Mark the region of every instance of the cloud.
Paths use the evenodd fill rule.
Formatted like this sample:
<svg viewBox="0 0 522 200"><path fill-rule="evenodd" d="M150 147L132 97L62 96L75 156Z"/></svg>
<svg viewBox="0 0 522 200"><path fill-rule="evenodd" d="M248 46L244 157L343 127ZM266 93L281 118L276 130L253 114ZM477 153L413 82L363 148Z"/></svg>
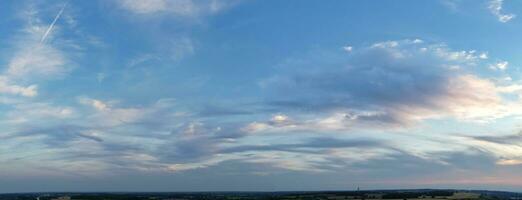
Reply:
<svg viewBox="0 0 522 200"><path fill-rule="evenodd" d="M302 143L292 144L285 144L263 145L248 145L238 146L227 148L220 150L221 153L230 153L245 152L254 151L258 152L261 151L286 151L291 152L314 153L321 153L320 149L321 150L333 149L337 148L366 147L381 147L386 146L378 141L370 140L344 140L332 138L324 137L322 138L311 138Z"/></svg>
<svg viewBox="0 0 522 200"><path fill-rule="evenodd" d="M167 164L172 164L172 162L161 161L156 158L161 153L149 148L159 146L165 142L165 134L175 126L175 120L180 117L171 110L173 105L172 100L166 99L160 100L149 106L141 107L121 107L117 101L102 101L84 97L78 99L78 103L87 107L66 107L48 104L23 102L16 104L10 112L4 114L5 118L14 119L10 121L2 120L0 123L6 127L5 134L0 135L3 143L7 145L22 142L30 145L26 150L12 155L18 159L20 163L33 162L33 160L26 160L32 153L44 150L48 153L44 156L39 157L38 161L46 161L40 167L58 168L77 175L90 175L103 173L115 170L147 170L160 171L167 170ZM96 167L90 168L82 167L87 163ZM11 157L4 157L0 159L4 161Z"/></svg>
<svg viewBox="0 0 522 200"><path fill-rule="evenodd" d="M261 145L244 145L214 137L201 135L197 137L188 137L192 139L183 139L169 148L170 157L163 157L168 161L176 163L172 165L176 171L187 170L192 170L214 166L226 161L235 160L240 160L247 163L267 164L275 167L295 171L324 172L334 169L327 169L331 164L329 159L343 156L345 162L352 162L361 161L384 155L385 153L382 154L378 151L386 151L386 147L382 144L376 141L370 140L344 140L326 137L305 139L305 141L292 143L280 143ZM178 135L177 137L184 138L188 136Z"/></svg>
<svg viewBox="0 0 522 200"><path fill-rule="evenodd" d="M171 0L173 1L165 0L118 0L117 2L119 6L133 13L141 15L162 14L169 14L174 15L180 17L197 17L201 16L214 14L230 6L235 1L231 1L223 2L225 1L212 0L208 1L206 0L202 1L198 0Z"/></svg>
<svg viewBox="0 0 522 200"><path fill-rule="evenodd" d="M123 0L119 1L121 6L133 12L140 14L146 14L160 12L164 12L169 11L179 15L190 15L194 14L195 10L193 3L189 0L166 1L164 0L140 1L142 0L135 1L129 0Z"/></svg>
<svg viewBox="0 0 522 200"><path fill-rule="evenodd" d="M496 164L501 165L518 165L522 164L522 142L520 142L522 138L522 133L510 135L492 136L473 136L468 138L467 144L475 147L491 154L495 156Z"/></svg>
<svg viewBox="0 0 522 200"><path fill-rule="evenodd" d="M490 11L493 15L497 17L498 21L504 23L508 22L516 17L516 15L514 14L507 14L502 12L503 0L490 0L489 3L488 7Z"/></svg>
<svg viewBox="0 0 522 200"><path fill-rule="evenodd" d="M152 51L142 52L129 62L129 66L135 66L145 64L156 63L164 63L168 60L173 61L178 61L195 54L198 42L189 34L195 26L204 24L206 18L221 13L229 8L233 7L241 2L241 0L219 1L221 0L115 0L111 2L122 10L125 16L131 18L133 22L146 22L144 23L135 23L132 25L143 26L140 30L143 36L141 38L148 42L154 43ZM168 26L178 27L173 29L168 30L161 28L163 23L171 23L174 19L176 22Z"/></svg>
<svg viewBox="0 0 522 200"><path fill-rule="evenodd" d="M155 107L146 108L132 107L121 107L117 106L118 101L104 101L96 99L85 97L79 97L78 100L80 104L88 106L94 110L94 112L87 112L84 114L86 118L88 118L90 123L94 124L98 124L100 126L108 126L110 127L123 125L127 123L137 123L144 119L147 119L147 115L156 112Z"/></svg>
<svg viewBox="0 0 522 200"><path fill-rule="evenodd" d="M62 78L72 70L73 63L70 59L69 54L63 51L74 52L58 38L53 38L60 34L59 30L58 20L65 7L62 7L50 25L43 23L40 14L34 5L30 4L28 10L32 11L23 12L21 18L23 21L22 28L9 38L10 44L9 48L12 53L8 59L6 69L0 73L0 92L15 95L19 95L29 97L33 97L37 95L38 83L42 81L57 79ZM56 39L57 42L44 42L51 39Z"/></svg>
<svg viewBox="0 0 522 200"><path fill-rule="evenodd" d="M460 0L445 0L441 1L441 4L445 6L450 9L450 10L454 12L457 11L458 11L459 6L460 2Z"/></svg>
<svg viewBox="0 0 522 200"><path fill-rule="evenodd" d="M37 89L37 85L31 85L26 87L17 85L9 84L7 79L5 78L0 76L0 93L10 94L15 95L19 95L27 97L33 97L37 95L38 94Z"/></svg>
<svg viewBox="0 0 522 200"><path fill-rule="evenodd" d="M496 70L500 70L502 71L506 70L509 64L507 61L501 61L499 62L498 62L494 64L490 65L490 69Z"/></svg>
<svg viewBox="0 0 522 200"><path fill-rule="evenodd" d="M82 97L78 99L79 102L83 104L91 106L97 110L100 111L109 111L110 107L108 104L100 100L87 98L86 97Z"/></svg>
<svg viewBox="0 0 522 200"><path fill-rule="evenodd" d="M39 79L51 79L63 76L63 75L69 71L66 64L67 62L63 53L55 48L37 43L29 44L24 48L19 50L17 54L10 60L6 74L8 76L12 79L30 79L34 78Z"/></svg>
<svg viewBox="0 0 522 200"><path fill-rule="evenodd" d="M245 109L237 108L232 108L229 106L224 106L208 105L206 106L202 106L201 111L198 112L198 116L199 115L203 117L224 116L244 115L249 115L253 114L252 112Z"/></svg>
<svg viewBox="0 0 522 200"><path fill-rule="evenodd" d="M520 103L504 99L499 91L503 85L499 85L493 80L481 77L473 73L471 69L485 66L483 54L474 50L464 51L455 51L443 44L428 44L414 40L378 42L337 59L341 61L333 64L313 63L306 65L282 67L279 74L264 80L259 84L270 94L267 98L268 104L280 109L289 111L306 110L323 113L318 117L329 120L333 124L357 124L392 125L407 126L428 119L452 118L465 121L485 122L496 119L520 114ZM305 124L313 123L318 124L320 120L306 120Z"/></svg>
<svg viewBox="0 0 522 200"><path fill-rule="evenodd" d="M13 118L25 118L24 122L29 123L33 122L35 123L41 121L51 122L52 119L65 119L70 117L74 115L74 109L70 107L64 106L58 106L47 103L30 103L24 102L26 103L21 103L13 105L14 109L8 113L7 111L7 116Z"/></svg>

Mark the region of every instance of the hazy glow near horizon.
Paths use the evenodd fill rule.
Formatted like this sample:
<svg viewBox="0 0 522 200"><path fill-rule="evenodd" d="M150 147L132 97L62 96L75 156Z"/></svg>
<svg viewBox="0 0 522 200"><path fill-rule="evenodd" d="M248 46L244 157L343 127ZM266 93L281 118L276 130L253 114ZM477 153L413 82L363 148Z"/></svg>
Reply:
<svg viewBox="0 0 522 200"><path fill-rule="evenodd" d="M393 188L459 188L516 190L522 186L522 135L520 131L522 112L522 63L520 59L522 22L517 16L522 12L522 4L515 1L483 0L399 1L340 1L182 0L126 0L84 1L74 0L28 1L2 1L0 10L0 192L59 191L86 191L327 190Z"/></svg>

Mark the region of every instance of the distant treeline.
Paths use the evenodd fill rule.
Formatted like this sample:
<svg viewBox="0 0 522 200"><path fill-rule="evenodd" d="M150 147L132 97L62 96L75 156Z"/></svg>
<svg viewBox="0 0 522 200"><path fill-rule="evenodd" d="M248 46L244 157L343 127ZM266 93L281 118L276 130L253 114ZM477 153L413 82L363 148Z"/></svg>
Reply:
<svg viewBox="0 0 522 200"><path fill-rule="evenodd" d="M417 198L424 195L425 196L435 197L436 196L449 196L453 195L454 191L434 190L435 191L417 192L393 192L384 194L382 198L385 199L406 199Z"/></svg>
<svg viewBox="0 0 522 200"><path fill-rule="evenodd" d="M437 197L452 196L456 190L432 190L426 189L424 190L385 190L363 191L335 191L285 192L216 192L160 193L61 193L39 194L35 193L17 194L0 194L0 200L35 200L38 196L40 200L50 200L62 196L69 196L74 200L158 200L175 199L198 200L279 200L283 199L288 200L310 200L338 198L340 196L350 196L355 199L360 199L373 200L382 196L384 200L397 199L401 200L405 199L409 200L423 196L430 198ZM493 191L462 191L465 192L471 192L478 193L483 195L480 200L510 200L519 199L522 195L517 193Z"/></svg>

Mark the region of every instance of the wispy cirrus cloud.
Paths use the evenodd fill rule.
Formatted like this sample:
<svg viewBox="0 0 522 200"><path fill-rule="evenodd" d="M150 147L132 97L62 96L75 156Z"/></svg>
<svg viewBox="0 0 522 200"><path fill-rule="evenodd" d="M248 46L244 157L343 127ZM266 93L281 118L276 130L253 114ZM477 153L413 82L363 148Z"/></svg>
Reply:
<svg viewBox="0 0 522 200"><path fill-rule="evenodd" d="M133 13L143 15L148 15L169 14L180 17L197 17L215 14L231 6L232 5L237 3L237 1L224 1L212 0L208 1L192 0L175 0L171 1L167 0L152 0L148 1L144 0L118 0L117 4L123 8Z"/></svg>
<svg viewBox="0 0 522 200"><path fill-rule="evenodd" d="M3 88L0 92L12 94L18 94L24 96L32 97L38 95L38 81L56 79L62 77L69 72L72 67L72 62L65 51L63 51L66 47L53 43L44 43L47 38L59 33L53 32L53 28L56 24L65 7L61 7L53 21L49 24L45 23L41 18L40 13L35 9L36 5L29 5L29 9L33 12L24 12L20 18L23 20L23 27L17 33L10 38L12 52L11 57L8 62L7 67L0 75ZM29 83L34 82L26 86L21 85Z"/></svg>
<svg viewBox="0 0 522 200"><path fill-rule="evenodd" d="M505 13L503 11L503 5L504 1L502 0L490 0L489 3L488 7L492 15L493 14L496 18L497 16L498 21L504 23L508 22L516 17L516 15L515 14Z"/></svg>

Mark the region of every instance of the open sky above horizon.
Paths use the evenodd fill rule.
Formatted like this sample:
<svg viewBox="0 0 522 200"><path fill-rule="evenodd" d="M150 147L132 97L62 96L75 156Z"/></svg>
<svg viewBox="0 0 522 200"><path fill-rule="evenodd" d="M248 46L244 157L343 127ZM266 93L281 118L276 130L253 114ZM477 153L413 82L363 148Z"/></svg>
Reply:
<svg viewBox="0 0 522 200"><path fill-rule="evenodd" d="M394 1L334 0L330 1L310 0L53 0L47 1L7 0L0 3L0 192L69 191L211 191L338 190L400 188L443 188L519 190L522 186L522 44L522 4L517 1L487 0Z"/></svg>

